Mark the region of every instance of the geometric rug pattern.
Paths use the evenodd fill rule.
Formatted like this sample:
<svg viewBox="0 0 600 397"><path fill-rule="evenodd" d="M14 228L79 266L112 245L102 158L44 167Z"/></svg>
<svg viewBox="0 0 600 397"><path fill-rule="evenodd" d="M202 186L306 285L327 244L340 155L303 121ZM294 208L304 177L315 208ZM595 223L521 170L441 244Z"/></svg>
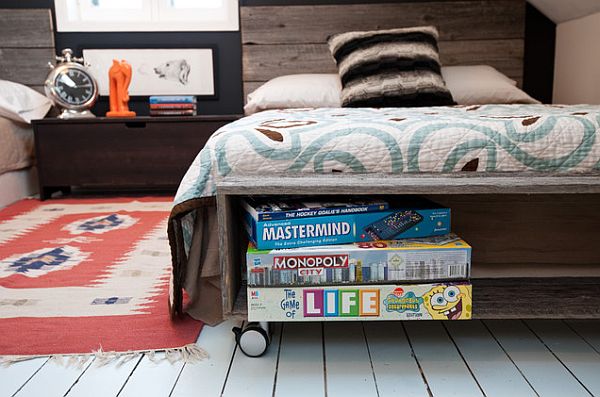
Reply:
<svg viewBox="0 0 600 397"><path fill-rule="evenodd" d="M28 356L70 354L88 354L98 350L121 352L172 349L194 343L203 324L188 317L171 320L168 307L169 279L171 272L171 258L167 235L167 220L172 204L171 198L137 198L33 200L23 200L0 211L0 355Z"/></svg>

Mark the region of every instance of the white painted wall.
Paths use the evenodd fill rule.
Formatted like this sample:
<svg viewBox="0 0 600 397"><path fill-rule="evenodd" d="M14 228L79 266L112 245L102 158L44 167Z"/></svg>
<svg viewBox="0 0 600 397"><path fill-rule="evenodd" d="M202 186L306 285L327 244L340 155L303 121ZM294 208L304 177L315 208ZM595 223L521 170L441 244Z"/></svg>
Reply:
<svg viewBox="0 0 600 397"><path fill-rule="evenodd" d="M558 24L570 20L583 17L600 11L600 0L526 0L529 2L553 21Z"/></svg>
<svg viewBox="0 0 600 397"><path fill-rule="evenodd" d="M553 103L573 104L577 103L600 104L600 12L588 16L561 23L557 27Z"/></svg>

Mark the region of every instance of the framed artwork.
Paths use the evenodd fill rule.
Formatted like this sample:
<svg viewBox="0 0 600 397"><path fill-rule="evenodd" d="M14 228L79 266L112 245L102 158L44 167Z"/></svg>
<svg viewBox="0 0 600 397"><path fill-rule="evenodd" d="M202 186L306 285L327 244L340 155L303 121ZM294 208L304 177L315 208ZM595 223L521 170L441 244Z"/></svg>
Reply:
<svg viewBox="0 0 600 397"><path fill-rule="evenodd" d="M129 96L170 95L193 95L201 97L212 98L217 96L215 89L214 56L214 50L210 48L190 49L83 49L83 56L98 84L100 95L109 95L108 82L108 71L114 59L127 61L132 67L132 79L129 88Z"/></svg>

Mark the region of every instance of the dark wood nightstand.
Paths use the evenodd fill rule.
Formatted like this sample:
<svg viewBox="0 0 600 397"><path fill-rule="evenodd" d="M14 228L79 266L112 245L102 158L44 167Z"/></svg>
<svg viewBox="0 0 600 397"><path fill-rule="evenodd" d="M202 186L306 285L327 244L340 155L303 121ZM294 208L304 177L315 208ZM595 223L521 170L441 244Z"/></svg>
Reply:
<svg viewBox="0 0 600 397"><path fill-rule="evenodd" d="M215 116L161 117L111 118L100 117L96 118L63 120L54 118L33 121L41 200L47 199L56 190L68 190L73 186L84 188L105 189L175 190L191 163L213 132L222 126L240 118L240 115L221 115Z"/></svg>

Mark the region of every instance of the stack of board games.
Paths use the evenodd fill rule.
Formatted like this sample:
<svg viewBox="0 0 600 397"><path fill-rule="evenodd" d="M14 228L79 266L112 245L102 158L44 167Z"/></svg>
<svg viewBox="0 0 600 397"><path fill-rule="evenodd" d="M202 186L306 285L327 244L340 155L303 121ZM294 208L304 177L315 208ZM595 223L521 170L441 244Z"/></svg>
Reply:
<svg viewBox="0 0 600 397"><path fill-rule="evenodd" d="M192 116L197 114L197 100L195 96L150 96L149 100L150 112L150 116Z"/></svg>
<svg viewBox="0 0 600 397"><path fill-rule="evenodd" d="M245 213L244 221L250 242L246 255L248 295L248 321L330 321L355 319L370 320L445 319L445 320L471 319L472 297L470 282L471 247L450 230L450 209L420 198L390 199L338 198L333 203L330 198L308 197L293 198L249 197L242 202Z"/></svg>

